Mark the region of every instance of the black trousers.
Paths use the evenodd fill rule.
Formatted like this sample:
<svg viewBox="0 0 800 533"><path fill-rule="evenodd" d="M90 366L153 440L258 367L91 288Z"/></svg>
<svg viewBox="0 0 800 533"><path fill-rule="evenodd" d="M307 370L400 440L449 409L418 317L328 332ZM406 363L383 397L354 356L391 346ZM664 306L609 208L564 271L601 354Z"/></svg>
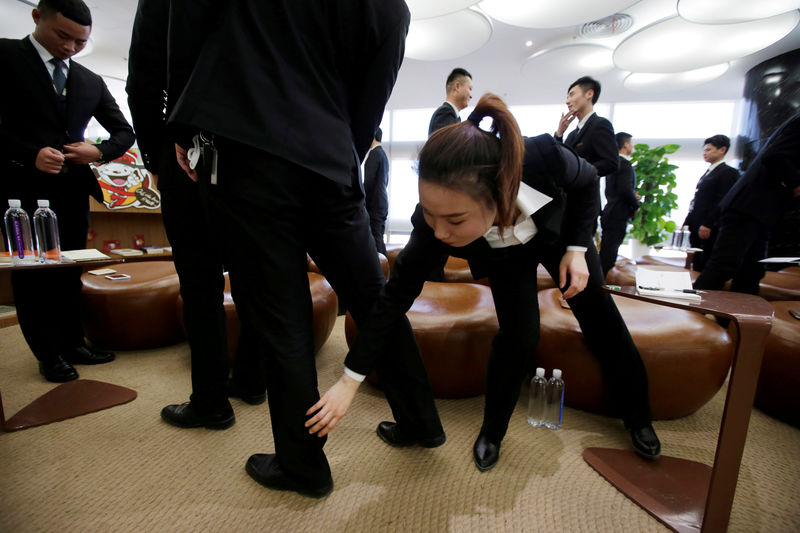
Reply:
<svg viewBox="0 0 800 533"><path fill-rule="evenodd" d="M559 274L559 265L565 250L564 246L541 247L527 246L492 250L489 279L494 299L500 330L494 340L488 368L484 418L482 430L492 440L499 442L504 436L527 373L526 363L533 354L539 339L539 314L536 278L536 268L540 261L557 282ZM567 301L580 325L589 348L600 362L606 386L614 412L632 429L650 425L651 419L646 368L619 312L610 295L602 290L603 281L599 258L595 247L591 245L585 254L590 276L586 289Z"/></svg>
<svg viewBox="0 0 800 533"><path fill-rule="evenodd" d="M757 295L759 291L759 283L765 272L763 264L757 261L765 257L768 228L751 216L734 210L727 210L722 217L718 235L713 249L702 272L692 285L697 289L721 290L728 280L732 280L731 291Z"/></svg>
<svg viewBox="0 0 800 533"><path fill-rule="evenodd" d="M11 282L18 321L24 337L34 355L41 361L51 360L64 352L84 345L84 332L80 318L83 305L81 276L83 271L81 267L60 267L43 270L20 270L11 272ZM88 227L88 195L84 192L62 191L52 195L53 191L41 192L39 198L50 200L51 209L55 212L59 226L59 237L62 250L82 249L86 247ZM22 206L30 217L33 232L33 217L36 207L36 198L22 198ZM68 182L69 174L58 177Z"/></svg>
<svg viewBox="0 0 800 533"><path fill-rule="evenodd" d="M617 258L619 248L623 241L626 233L628 220L624 219L605 218L601 217L602 236L599 255L602 271L604 276L613 268Z"/></svg>
<svg viewBox="0 0 800 533"><path fill-rule="evenodd" d="M692 269L701 273L705 268L709 260L717 238L718 230L715 228L712 229L711 234L708 239L701 239L698 234L699 227L690 228L690 245L693 247L702 249L702 252L694 252L692 263Z"/></svg>
<svg viewBox="0 0 800 533"><path fill-rule="evenodd" d="M204 196L212 222L220 231L219 252L225 256L231 277L233 295L240 318L257 337L265 360L269 406L275 450L282 469L295 479L313 484L326 481L331 472L322 448L326 439L309 434L304 425L307 410L319 399L311 330L312 308L307 274L306 251L310 254L358 324L365 319L385 283L370 230L357 163L354 155L351 185L344 186L286 160L225 139L217 138L218 160L218 185L210 185L206 169L200 183L210 191ZM387 339L376 369L397 422L422 437L439 435L442 430L422 361L407 319L403 318Z"/></svg>
<svg viewBox="0 0 800 533"><path fill-rule="evenodd" d="M159 176L159 189L161 194L163 223L173 252L173 259L180 283L180 290L184 305L184 322L191 355L192 403L200 412L228 407L227 382L230 369L227 354L226 320L223 304L224 276L224 256L218 249L220 236L208 217L208 213L201 195L207 190L191 180L177 164L171 144L172 153L165 154L165 167ZM233 375L247 392L263 392L266 386L256 347L247 341L253 337L243 326Z"/></svg>

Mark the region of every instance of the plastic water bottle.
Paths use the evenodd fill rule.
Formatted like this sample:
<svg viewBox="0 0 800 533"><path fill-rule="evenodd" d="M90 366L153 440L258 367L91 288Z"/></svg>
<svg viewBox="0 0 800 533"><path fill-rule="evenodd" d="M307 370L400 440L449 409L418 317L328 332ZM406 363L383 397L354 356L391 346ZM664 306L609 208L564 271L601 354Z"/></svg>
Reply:
<svg viewBox="0 0 800 533"><path fill-rule="evenodd" d="M21 201L17 199L8 199L9 207L5 214L6 243L14 264L33 264L37 262L34 252L29 216L21 207Z"/></svg>
<svg viewBox="0 0 800 533"><path fill-rule="evenodd" d="M546 388L546 404L544 425L551 429L560 429L562 422L565 384L561 377L562 373L560 369L554 369L552 377L548 380Z"/></svg>
<svg viewBox="0 0 800 533"><path fill-rule="evenodd" d="M56 214L49 207L49 200L39 200L38 202L38 208L34 214L34 226L36 239L36 243L40 262L47 263L61 263L60 240Z"/></svg>
<svg viewBox="0 0 800 533"><path fill-rule="evenodd" d="M528 423L534 427L539 427L544 424L546 391L547 381L545 378L545 372L544 368L537 368L536 373L531 382L530 386L528 412Z"/></svg>
<svg viewBox="0 0 800 533"><path fill-rule="evenodd" d="M690 231L688 226L683 226L681 232L680 246L679 248L684 251L691 246L690 241Z"/></svg>

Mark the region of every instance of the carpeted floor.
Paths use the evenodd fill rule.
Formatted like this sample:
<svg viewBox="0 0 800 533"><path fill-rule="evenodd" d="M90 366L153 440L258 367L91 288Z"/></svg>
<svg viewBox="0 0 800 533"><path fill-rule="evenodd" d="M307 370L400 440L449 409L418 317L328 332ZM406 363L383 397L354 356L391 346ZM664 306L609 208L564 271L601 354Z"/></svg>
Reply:
<svg viewBox="0 0 800 533"><path fill-rule="evenodd" d="M363 385L349 413L332 434L325 448L334 474L335 491L325 500L310 500L292 493L270 491L253 482L244 472L244 463L251 453L273 451L266 405L250 406L235 400L236 426L224 432L176 429L160 421L159 411L165 404L185 401L190 393L188 347L183 344L151 351L119 352L115 363L78 369L82 377L115 383L138 390L138 398L131 403L65 421L0 436L0 532L324 531L328 532L424 531L437 532L666 531L664 527L615 489L584 462L580 451L589 446L628 448L629 442L621 422L567 408L562 431L530 428L525 421L525 396L520 400L495 470L482 474L472 464L471 447L480 425L483 398L437 401L448 438L446 445L433 450L390 448L375 436L376 423L391 416L381 392ZM729 527L731 532L800 532L800 431L754 410ZM17 326L0 329L0 388L7 418L54 386L40 378L34 361ZM712 464L725 389L696 414L679 420L655 423L666 454ZM342 318L318 357L320 387L324 391L341 375L345 346Z"/></svg>

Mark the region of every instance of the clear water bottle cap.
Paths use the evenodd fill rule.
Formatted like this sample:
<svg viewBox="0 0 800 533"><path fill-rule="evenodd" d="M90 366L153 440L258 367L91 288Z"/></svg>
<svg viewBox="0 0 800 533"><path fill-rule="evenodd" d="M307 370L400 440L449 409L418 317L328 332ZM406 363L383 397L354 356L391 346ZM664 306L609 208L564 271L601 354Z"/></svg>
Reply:
<svg viewBox="0 0 800 533"><path fill-rule="evenodd" d="M536 369L536 376L541 377L543 378L545 375L545 369L540 367Z"/></svg>
<svg viewBox="0 0 800 533"><path fill-rule="evenodd" d="M38 207L44 207L49 208L50 202L49 204L49 200L44 199L40 199L38 200L37 201Z"/></svg>
<svg viewBox="0 0 800 533"><path fill-rule="evenodd" d="M559 369L554 369L553 372L553 377L557 379L560 379L562 375L562 371Z"/></svg>
<svg viewBox="0 0 800 533"><path fill-rule="evenodd" d="M16 208L22 207L21 206L21 201L18 199L9 199L8 201L9 207Z"/></svg>

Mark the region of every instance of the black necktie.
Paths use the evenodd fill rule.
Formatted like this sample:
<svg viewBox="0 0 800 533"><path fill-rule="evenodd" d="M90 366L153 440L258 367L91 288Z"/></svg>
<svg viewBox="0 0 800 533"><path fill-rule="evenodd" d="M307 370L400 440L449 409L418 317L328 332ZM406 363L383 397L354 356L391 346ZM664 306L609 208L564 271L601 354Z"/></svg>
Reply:
<svg viewBox="0 0 800 533"><path fill-rule="evenodd" d="M49 61L54 65L53 78L53 82L57 95L62 95L67 80L65 72L66 65L61 59L53 58Z"/></svg>

